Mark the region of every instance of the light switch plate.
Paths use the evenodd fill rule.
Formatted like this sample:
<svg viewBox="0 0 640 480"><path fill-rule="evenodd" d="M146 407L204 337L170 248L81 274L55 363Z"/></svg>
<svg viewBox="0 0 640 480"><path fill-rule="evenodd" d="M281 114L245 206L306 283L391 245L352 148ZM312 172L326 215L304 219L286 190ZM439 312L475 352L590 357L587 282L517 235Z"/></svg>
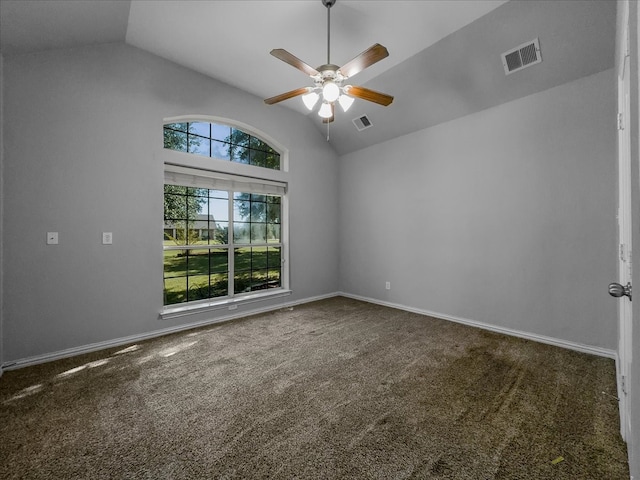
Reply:
<svg viewBox="0 0 640 480"><path fill-rule="evenodd" d="M112 232L103 232L102 235L102 244L107 245L111 245L113 242L113 236Z"/></svg>
<svg viewBox="0 0 640 480"><path fill-rule="evenodd" d="M47 232L47 239L46 243L49 245L56 245L59 243L59 239L58 232Z"/></svg>

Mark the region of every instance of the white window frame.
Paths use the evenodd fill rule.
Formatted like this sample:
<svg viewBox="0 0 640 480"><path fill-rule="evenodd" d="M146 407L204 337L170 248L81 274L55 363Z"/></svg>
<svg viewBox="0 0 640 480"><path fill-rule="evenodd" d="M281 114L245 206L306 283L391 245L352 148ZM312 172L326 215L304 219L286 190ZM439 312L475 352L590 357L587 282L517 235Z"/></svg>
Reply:
<svg viewBox="0 0 640 480"><path fill-rule="evenodd" d="M170 123L197 122L208 122L232 126L264 141L280 154L280 170L276 170L187 153L164 148L157 153L158 160L164 164L165 179L163 183L171 183L171 175L179 176L184 182L185 176L190 176L196 184L204 186L211 182L208 188L226 190L212 185L218 181L237 192L243 191L241 186L251 184L254 191L262 184L268 190L281 192L281 236L280 240L281 250L281 287L257 292L234 294L232 290L228 296L163 306L160 312L161 320L226 308L233 310L239 305L257 302L291 295L289 268L289 217L288 184L288 150L265 133L243 123L220 117L196 115L165 118L158 131L162 132L164 125ZM230 214L232 214L233 199L229 198ZM233 279L233 268L231 262L229 274ZM232 242L228 248L233 251Z"/></svg>

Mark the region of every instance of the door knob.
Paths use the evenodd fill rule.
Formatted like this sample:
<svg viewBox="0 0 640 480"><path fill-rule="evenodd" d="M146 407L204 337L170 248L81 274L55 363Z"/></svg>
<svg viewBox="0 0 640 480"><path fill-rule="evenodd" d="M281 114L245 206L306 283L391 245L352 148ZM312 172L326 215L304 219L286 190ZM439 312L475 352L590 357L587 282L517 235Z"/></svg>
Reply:
<svg viewBox="0 0 640 480"><path fill-rule="evenodd" d="M610 283L608 287L608 291L610 295L614 297L618 297L627 296L631 301L632 297L632 287L630 282L629 282L624 286L618 283Z"/></svg>

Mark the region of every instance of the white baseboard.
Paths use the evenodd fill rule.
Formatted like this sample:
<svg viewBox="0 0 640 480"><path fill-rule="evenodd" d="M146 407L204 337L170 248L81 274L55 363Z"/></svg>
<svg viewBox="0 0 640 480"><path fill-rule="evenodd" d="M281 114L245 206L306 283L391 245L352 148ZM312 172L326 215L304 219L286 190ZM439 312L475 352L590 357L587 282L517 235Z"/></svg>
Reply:
<svg viewBox="0 0 640 480"><path fill-rule="evenodd" d="M16 369L113 347L117 347L161 336L195 328L229 321L248 316L292 307L337 296L341 296L437 318L476 327L495 332L548 344L568 349L613 359L617 361L617 352L613 350L582 344L526 332L510 329L468 319L453 316L356 295L343 292L334 292L328 294L306 298L273 306L253 309L227 315L213 319L157 330L151 332L94 343L45 354L28 357L8 362L0 366L0 377L3 371Z"/></svg>
<svg viewBox="0 0 640 480"><path fill-rule="evenodd" d="M99 342L35 356L29 357L7 362L0 366L0 377L3 371L13 370L39 364L114 347L117 347L195 328L229 321L244 317L293 307L307 303L334 297L340 295L336 292L327 294L279 304L275 306L257 308L223 316L218 318L171 327L140 334Z"/></svg>
<svg viewBox="0 0 640 480"><path fill-rule="evenodd" d="M406 306L394 303L382 301L375 299L351 294L339 291L339 295L350 298L389 307L437 318L454 322L508 335L581 352L613 359L617 361L617 351L603 348L564 340L521 331L493 325L473 320Z"/></svg>

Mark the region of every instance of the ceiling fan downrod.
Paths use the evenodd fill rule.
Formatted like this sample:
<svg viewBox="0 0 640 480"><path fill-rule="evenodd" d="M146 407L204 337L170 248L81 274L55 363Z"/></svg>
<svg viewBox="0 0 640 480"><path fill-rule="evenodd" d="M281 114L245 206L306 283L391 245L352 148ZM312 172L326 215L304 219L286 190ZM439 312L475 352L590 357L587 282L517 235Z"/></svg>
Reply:
<svg viewBox="0 0 640 480"><path fill-rule="evenodd" d="M335 4L337 0L322 0L323 5L327 8L327 65L331 65L330 58L330 13L331 7Z"/></svg>

